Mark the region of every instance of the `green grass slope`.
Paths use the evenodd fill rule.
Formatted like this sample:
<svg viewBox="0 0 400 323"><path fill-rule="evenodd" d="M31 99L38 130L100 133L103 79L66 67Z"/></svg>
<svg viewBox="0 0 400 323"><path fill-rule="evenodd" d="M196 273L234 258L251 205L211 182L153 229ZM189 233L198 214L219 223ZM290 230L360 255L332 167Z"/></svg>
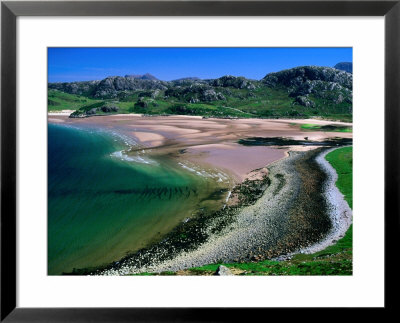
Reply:
<svg viewBox="0 0 400 323"><path fill-rule="evenodd" d="M94 100L87 97L71 94L70 94L56 90L49 89L48 94L48 111L74 110L77 110L84 106L92 104L99 101L98 100Z"/></svg>
<svg viewBox="0 0 400 323"><path fill-rule="evenodd" d="M100 101L118 106L120 113L134 113L152 115L192 115L224 118L228 117L251 118L307 118L316 117L326 119L352 122L352 114L348 112L348 104L335 104L330 101L314 99L315 106L307 107L297 103L289 94L286 88L270 88L260 84L258 88L252 90L231 88L217 88L217 90L224 95L225 100L189 102L185 96L180 97L166 96L164 91L160 91L155 97L141 91L132 91L128 93L122 93L112 99L106 98L98 99L61 92L60 90L49 89L48 96L48 111L57 111L65 109L77 110Z"/></svg>
<svg viewBox="0 0 400 323"><path fill-rule="evenodd" d="M352 163L352 159L353 147L344 147L339 149L335 150L328 154L327 154L326 158L330 164L334 167L338 174L338 179L336 183L337 187L344 196L351 209L352 207Z"/></svg>

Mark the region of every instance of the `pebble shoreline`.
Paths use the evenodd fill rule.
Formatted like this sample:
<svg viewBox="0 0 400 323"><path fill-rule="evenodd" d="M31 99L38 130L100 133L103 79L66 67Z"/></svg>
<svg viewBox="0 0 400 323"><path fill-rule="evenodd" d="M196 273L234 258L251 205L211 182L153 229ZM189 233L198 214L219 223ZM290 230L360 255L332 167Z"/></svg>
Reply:
<svg viewBox="0 0 400 323"><path fill-rule="evenodd" d="M328 177L326 182L324 184L324 195L328 208L328 212L331 220L332 228L325 238L319 242L309 247L301 249L291 254L292 255L298 253L311 254L320 251L333 244L344 236L346 232L352 223L352 211L344 197L335 184L338 178L337 172L325 158L326 155L339 148L332 148L321 153L316 159L317 162Z"/></svg>
<svg viewBox="0 0 400 323"><path fill-rule="evenodd" d="M160 261L155 257L153 263L140 267L127 265L117 269L108 269L102 272L101 275L122 275L135 274L143 272L157 273L165 271L177 271L212 263L246 261L251 260L252 256L274 248L279 240L283 238L288 232L290 218L289 209L295 207L295 201L301 189L302 182L298 173L295 169L295 162L308 152L290 152L288 157L278 161L268 166L271 184L261 197L252 205L241 208L230 224L217 234L210 233L210 238L193 251L180 252L169 260ZM312 253L323 249L332 244L344 234L351 223L352 213L342 195L335 185L337 177L336 171L325 159L326 154L335 149L324 150L315 160L328 177L323 186L324 196L332 226L328 234L320 241L308 247L299 249L295 252L287 253L274 259L281 260L288 259L295 253ZM212 230L212 226L210 226L204 230ZM282 182L279 178L284 178L284 186Z"/></svg>

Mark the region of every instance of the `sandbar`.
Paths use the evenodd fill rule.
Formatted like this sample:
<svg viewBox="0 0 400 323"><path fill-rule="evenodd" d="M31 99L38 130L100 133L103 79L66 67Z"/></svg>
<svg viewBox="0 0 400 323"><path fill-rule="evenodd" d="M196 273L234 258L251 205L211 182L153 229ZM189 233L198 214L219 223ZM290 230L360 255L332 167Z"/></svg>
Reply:
<svg viewBox="0 0 400 323"><path fill-rule="evenodd" d="M87 118L70 118L64 113L51 113L48 118L49 122L98 127L118 132L130 137L139 143L142 147L150 149L152 154L170 154L180 159L200 164L206 167L214 167L228 173L238 182L243 180L254 174L254 170L263 168L272 163L285 157L289 150L305 150L313 149L313 147L247 147L236 143L240 139L254 137L284 137L299 140L306 138L310 140L319 141L335 137L352 138L352 133L338 132L329 132L302 130L299 124L308 123L325 125L330 124L337 124L351 126L351 123L347 123L313 119L230 119L204 118L197 116L143 116L136 114L120 114L105 116L95 116Z"/></svg>

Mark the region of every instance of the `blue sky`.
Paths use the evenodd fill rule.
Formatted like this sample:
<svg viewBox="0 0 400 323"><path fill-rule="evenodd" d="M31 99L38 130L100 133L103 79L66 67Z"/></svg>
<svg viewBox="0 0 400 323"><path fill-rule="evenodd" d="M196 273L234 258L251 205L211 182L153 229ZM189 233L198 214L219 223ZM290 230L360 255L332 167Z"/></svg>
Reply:
<svg viewBox="0 0 400 323"><path fill-rule="evenodd" d="M109 76L150 73L162 80L171 80L185 77L216 78L226 75L242 76L253 79L261 79L268 73L303 65L313 65L333 67L337 62L352 62L352 48L48 48L48 82L64 82L94 80L98 80Z"/></svg>

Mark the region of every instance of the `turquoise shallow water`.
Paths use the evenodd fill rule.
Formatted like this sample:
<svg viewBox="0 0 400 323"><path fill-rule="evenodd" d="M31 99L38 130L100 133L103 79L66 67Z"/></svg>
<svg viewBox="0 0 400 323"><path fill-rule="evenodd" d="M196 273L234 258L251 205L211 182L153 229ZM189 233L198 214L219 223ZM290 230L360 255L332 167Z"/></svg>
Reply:
<svg viewBox="0 0 400 323"><path fill-rule="evenodd" d="M80 129L63 125L49 124L48 129L48 275L56 275L71 271L75 268L84 268L102 265L121 259L125 255L161 238L175 226L201 208L217 208L222 206L223 193L219 193L225 185L217 183L215 179L197 175L181 167L174 161L166 157L126 156L121 152L133 143L126 138L94 129Z"/></svg>

